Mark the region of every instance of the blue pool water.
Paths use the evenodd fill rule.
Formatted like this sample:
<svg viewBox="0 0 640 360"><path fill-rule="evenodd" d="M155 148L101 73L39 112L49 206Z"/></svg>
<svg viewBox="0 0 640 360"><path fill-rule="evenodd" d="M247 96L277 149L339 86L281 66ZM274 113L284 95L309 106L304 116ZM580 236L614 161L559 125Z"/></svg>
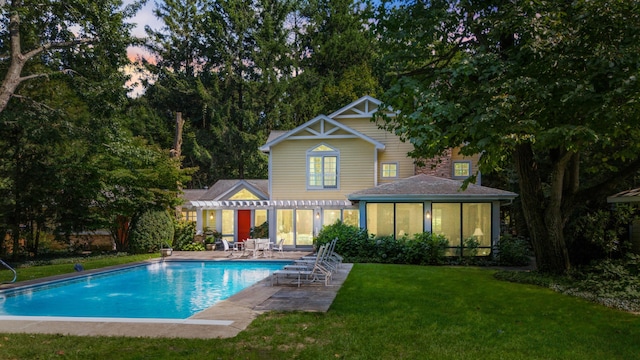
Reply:
<svg viewBox="0 0 640 360"><path fill-rule="evenodd" d="M100 317L115 318L152 318L185 319L223 300L266 277L276 270L284 267L288 262L273 261L253 262L217 261L214 262L169 261L150 264L105 273L84 276L80 278L17 290L0 291L0 315L27 316Z"/></svg>

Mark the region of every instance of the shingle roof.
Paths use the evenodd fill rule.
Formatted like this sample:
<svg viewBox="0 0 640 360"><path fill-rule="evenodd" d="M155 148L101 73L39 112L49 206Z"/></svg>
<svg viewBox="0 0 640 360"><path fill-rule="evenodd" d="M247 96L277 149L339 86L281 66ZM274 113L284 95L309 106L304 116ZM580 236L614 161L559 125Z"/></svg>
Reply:
<svg viewBox="0 0 640 360"><path fill-rule="evenodd" d="M183 190L183 195L182 197L186 202L194 200L197 200L202 196L209 190L206 189L187 189Z"/></svg>
<svg viewBox="0 0 640 360"><path fill-rule="evenodd" d="M613 203L636 202L640 202L640 188L637 188L629 190L623 191L608 197L606 202Z"/></svg>
<svg viewBox="0 0 640 360"><path fill-rule="evenodd" d="M231 179L227 180L220 180L215 183L210 189L197 200L219 200L219 197L227 192L244 181L248 184L264 194L268 197L268 180L258 179Z"/></svg>
<svg viewBox="0 0 640 360"><path fill-rule="evenodd" d="M388 198L399 199L407 198L428 200L457 199L473 198L474 199L512 199L518 196L516 193L473 184L469 184L465 191L461 190L462 182L460 181L443 178L421 174L396 181L392 183L387 183L371 188L355 192L348 196L348 200L363 200Z"/></svg>

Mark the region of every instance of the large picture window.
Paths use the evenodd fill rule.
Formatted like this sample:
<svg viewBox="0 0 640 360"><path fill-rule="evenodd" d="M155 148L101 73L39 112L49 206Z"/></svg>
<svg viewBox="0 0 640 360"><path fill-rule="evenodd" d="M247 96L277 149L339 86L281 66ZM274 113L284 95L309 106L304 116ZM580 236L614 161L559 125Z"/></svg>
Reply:
<svg viewBox="0 0 640 360"><path fill-rule="evenodd" d="M433 233L443 235L449 242L449 248L446 255L455 256L464 256L489 255L491 250L491 203L432 203L432 229Z"/></svg>
<svg viewBox="0 0 640 360"><path fill-rule="evenodd" d="M385 236L395 236L395 238L400 238L406 236L412 239L415 234L424 232L423 207L423 203L367 203L367 211L366 215L367 227L369 233L374 234L378 237Z"/></svg>
<svg viewBox="0 0 640 360"><path fill-rule="evenodd" d="M307 187L310 189L334 189L338 187L339 152L337 150L325 145L320 145L307 152Z"/></svg>

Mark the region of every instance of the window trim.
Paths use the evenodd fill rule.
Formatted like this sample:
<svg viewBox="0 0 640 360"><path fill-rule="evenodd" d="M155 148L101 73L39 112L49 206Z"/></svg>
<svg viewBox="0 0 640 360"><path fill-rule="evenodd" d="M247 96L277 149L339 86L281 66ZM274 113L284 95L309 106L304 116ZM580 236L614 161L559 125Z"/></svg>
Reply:
<svg viewBox="0 0 640 360"><path fill-rule="evenodd" d="M306 155L306 190L338 190L340 187L339 177L340 161L340 151L335 148L324 143L320 143L307 150ZM319 157L323 160L321 161L322 175L321 177L322 181L322 185L318 186L312 186L310 183L311 178L310 167L310 160L315 157ZM324 171L325 161L325 157L333 157L336 159L335 180L335 185L329 186L325 186L325 176ZM322 146L330 148L332 150L320 151L313 151Z"/></svg>
<svg viewBox="0 0 640 360"><path fill-rule="evenodd" d="M472 164L470 160L461 160L459 161L453 161L452 166L452 179L465 179L471 176L472 170ZM468 172L469 174L465 176L457 176L456 173L456 164L466 164L468 167Z"/></svg>
<svg viewBox="0 0 640 360"><path fill-rule="evenodd" d="M382 162L380 168L380 177L383 179L398 179L399 175L399 166L398 162ZM395 165L395 176L385 176L384 167L386 165Z"/></svg>

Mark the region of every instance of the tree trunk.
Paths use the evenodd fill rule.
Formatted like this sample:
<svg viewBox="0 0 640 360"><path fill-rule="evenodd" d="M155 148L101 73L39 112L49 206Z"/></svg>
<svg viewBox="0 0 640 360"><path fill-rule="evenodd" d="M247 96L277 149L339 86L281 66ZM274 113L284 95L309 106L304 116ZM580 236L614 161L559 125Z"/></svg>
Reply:
<svg viewBox="0 0 640 360"><path fill-rule="evenodd" d="M185 122L182 116L181 112L176 112L176 127L174 137L173 149L170 152L170 157L177 159L177 164L179 170L181 167L181 152L183 128ZM180 219L182 214L182 205L177 205L174 210L174 215L176 219ZM182 190L179 183L178 185L178 190Z"/></svg>
<svg viewBox="0 0 640 360"><path fill-rule="evenodd" d="M176 127L174 137L173 147L170 152L170 158L177 158L180 162L181 152L182 141L183 143L182 137L184 122L181 112L176 112Z"/></svg>
<svg viewBox="0 0 640 360"><path fill-rule="evenodd" d="M552 191L553 195L548 203L545 201L537 164L530 144L519 144L513 154L515 167L519 177L520 193L523 212L527 225L536 260L538 271L560 274L565 272L571 267L563 234L564 223L561 213L562 187L562 176L558 177L554 172L554 185L559 182L560 193ZM563 167L557 166L558 171Z"/></svg>

